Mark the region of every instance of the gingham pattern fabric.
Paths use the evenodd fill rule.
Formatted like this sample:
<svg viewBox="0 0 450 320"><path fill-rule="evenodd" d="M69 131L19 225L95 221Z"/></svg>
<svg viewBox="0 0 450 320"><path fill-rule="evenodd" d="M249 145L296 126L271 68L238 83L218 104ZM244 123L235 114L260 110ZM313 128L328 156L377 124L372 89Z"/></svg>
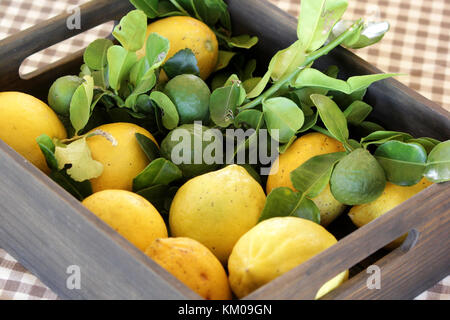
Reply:
<svg viewBox="0 0 450 320"><path fill-rule="evenodd" d="M391 24L391 30L381 42L369 48L358 50L356 53L385 72L397 72L410 75L398 79L404 83L439 104L450 110L450 90L445 90L450 84L450 23L447 18L450 14L450 0L424 0L420 1L400 0L351 0L345 19L356 19L361 17L388 20ZM0 0L0 40L43 21L83 3L88 0ZM23 267L5 251L0 248L0 299L57 299L56 295ZM100 37L104 37L110 33L113 26L109 24L101 26L33 55L23 63L20 72L26 74L46 64L54 62L73 52L85 47L92 41ZM420 300L434 299L450 300L450 276L416 298ZM299 11L299 0L271 0L275 4L297 17Z"/></svg>

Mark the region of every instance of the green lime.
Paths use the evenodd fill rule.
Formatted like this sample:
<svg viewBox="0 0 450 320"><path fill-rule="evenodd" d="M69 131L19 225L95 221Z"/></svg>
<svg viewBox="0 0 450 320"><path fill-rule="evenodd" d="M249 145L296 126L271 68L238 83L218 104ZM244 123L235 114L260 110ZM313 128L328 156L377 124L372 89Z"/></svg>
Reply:
<svg viewBox="0 0 450 320"><path fill-rule="evenodd" d="M385 173L383 169L376 159L365 149L360 148L355 150L341 160L336 166L332 174L330 182L332 193L336 200L344 204L351 205L356 205L369 203L377 199L383 193L386 183Z"/></svg>
<svg viewBox="0 0 450 320"><path fill-rule="evenodd" d="M209 116L209 102L211 93L209 88L205 82L198 76L187 74L177 76L169 81L166 86L164 91L168 95L175 105L178 111L180 118L180 124L185 124L192 123L195 121L207 121Z"/></svg>
<svg viewBox="0 0 450 320"><path fill-rule="evenodd" d="M49 91L48 97L48 101L51 108L58 114L67 116L70 112L70 103L73 95L77 88L82 84L83 80L76 76L65 76L56 80L51 87Z"/></svg>
<svg viewBox="0 0 450 320"><path fill-rule="evenodd" d="M217 169L220 165L223 159L216 161L216 155L215 150L222 150L222 145L217 145L217 139L210 135L209 128L198 124L185 124L171 131L162 142L160 150L162 156L176 164L182 172L184 177L191 178Z"/></svg>

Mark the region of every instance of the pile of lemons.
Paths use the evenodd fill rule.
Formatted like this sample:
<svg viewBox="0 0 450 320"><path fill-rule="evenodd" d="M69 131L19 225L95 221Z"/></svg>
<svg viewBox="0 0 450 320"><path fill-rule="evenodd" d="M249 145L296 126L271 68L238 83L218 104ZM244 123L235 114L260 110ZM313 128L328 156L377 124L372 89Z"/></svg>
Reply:
<svg viewBox="0 0 450 320"><path fill-rule="evenodd" d="M232 165L192 178L179 189L172 202L167 223L150 202L131 191L133 179L150 163L136 140L135 134L140 133L157 142L147 130L131 123L111 123L98 128L114 137L117 143L113 144L99 136L94 136L87 139L93 159L102 163L104 170L101 176L91 180L94 193L83 201L84 205L112 228L193 290L206 299L222 299L241 298L335 244L338 240L325 228L347 208L333 198L329 186L313 200L320 210L321 225L304 219L293 217L272 218L258 223L266 198L272 189L279 187L289 187L294 190L288 174L309 159L320 154L345 151L341 143L320 133L311 133L298 138L277 160L278 171L269 175L265 190L242 166ZM18 92L2 92L0 96L0 138L44 172L49 173L45 160L36 142L36 138L43 134L59 139L65 139L67 135L65 128L52 109L43 102L29 95ZM158 32L169 39L172 45L170 55L189 46L197 56L201 77L205 80L217 64L218 45L214 34L198 24L196 20L186 17L173 17L177 22L163 20L149 26L148 32ZM400 187L389 184L381 197L372 203L352 207L348 215L358 227L366 224L430 185L426 180L413 187ZM321 297L341 284L348 278L348 270L322 285L316 296ZM182 33L172 27L184 28Z"/></svg>

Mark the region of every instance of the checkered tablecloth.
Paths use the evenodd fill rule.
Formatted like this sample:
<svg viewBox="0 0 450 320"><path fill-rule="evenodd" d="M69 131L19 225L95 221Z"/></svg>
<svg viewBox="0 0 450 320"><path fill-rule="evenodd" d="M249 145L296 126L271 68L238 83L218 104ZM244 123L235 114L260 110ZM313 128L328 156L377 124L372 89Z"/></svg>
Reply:
<svg viewBox="0 0 450 320"><path fill-rule="evenodd" d="M450 111L450 48L450 0L423 0L419 1L403 0L351 0L345 19L356 19L361 17L386 20L391 23L391 30L381 42L372 47L358 50L357 54L380 69L386 72L396 72L410 75L399 80ZM66 11L72 12L74 6L87 2L87 0L0 0L0 40L20 31L30 27L39 22ZM56 295L23 267L4 250L0 249L0 299L57 299ZM88 45L91 41L109 34L113 27L113 23L108 23L33 55L24 61L20 70L20 74L26 74L45 65L56 61L75 51ZM420 300L429 299L450 300L450 276L416 298ZM299 10L299 0L270 0L275 4L297 17Z"/></svg>

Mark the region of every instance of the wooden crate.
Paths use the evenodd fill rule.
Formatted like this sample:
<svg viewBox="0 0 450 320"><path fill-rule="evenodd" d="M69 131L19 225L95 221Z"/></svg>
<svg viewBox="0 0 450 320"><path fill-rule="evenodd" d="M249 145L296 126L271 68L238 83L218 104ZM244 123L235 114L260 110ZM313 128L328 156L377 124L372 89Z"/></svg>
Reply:
<svg viewBox="0 0 450 320"><path fill-rule="evenodd" d="M0 246L9 252L62 298L71 299L200 299L200 297L160 267L101 221L58 185L0 140ZM445 277L450 271L450 240L449 235L450 183L432 186L364 227L356 230L344 215L334 227L342 236L337 244L249 295L246 299L312 299L322 284L346 269L352 268L353 274L350 280L328 295L323 299L411 299ZM30 80L19 79L18 70L23 60L32 54L70 37L108 21L117 20L132 8L127 0L95 0L82 6L82 30L67 30L65 13L0 42L0 91L14 90L27 92L45 100L50 84L61 75L78 73L82 52L78 52L55 64L37 71ZM373 118L389 129L405 131L417 136L427 136L445 140L450 138L450 118L448 112L395 80L391 79L371 85L367 95L367 102L374 106ZM274 52L289 45L296 39L296 19L283 12L265 0L227 0L236 31L259 35L258 57L267 62ZM345 76L381 72L345 49L339 48L317 62L318 69L334 63L338 65ZM363 268L372 262L381 268L381 290L369 290L366 285L368 275ZM69 290L66 285L67 269L71 265L81 266L81 290ZM379 249L406 232L410 235L401 247L389 253Z"/></svg>

